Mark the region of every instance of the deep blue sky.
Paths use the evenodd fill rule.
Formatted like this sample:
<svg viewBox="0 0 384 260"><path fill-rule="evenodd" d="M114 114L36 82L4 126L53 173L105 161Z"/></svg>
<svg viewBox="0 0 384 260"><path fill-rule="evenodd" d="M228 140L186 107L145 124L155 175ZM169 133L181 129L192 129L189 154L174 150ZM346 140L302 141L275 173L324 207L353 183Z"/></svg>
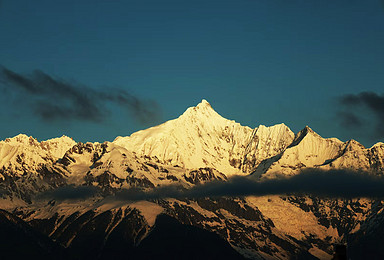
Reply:
<svg viewBox="0 0 384 260"><path fill-rule="evenodd" d="M81 120L43 121L33 113L27 102L22 102L10 87L0 95L0 140L22 132L42 140L66 134L79 141L97 141L112 140L119 135L128 135L133 132L178 117L187 107L196 105L203 98L208 100L216 111L225 117L252 127L262 124L269 125L283 122L296 132L308 125L324 137L337 137L343 140L354 138L368 146L380 139L364 130L341 126L337 116L339 108L337 98L343 95L369 91L382 94L384 87L384 4L379 0L343 0L333 1L297 0L222 0L218 1L204 0L161 0L114 1L78 0L2 0L0 4L0 65L16 73L27 75L38 69L55 78L105 91L112 89L122 89L139 98L155 100L162 110L162 118L142 125L115 104L107 104L104 108L110 110L110 116L104 122L85 122ZM375 117L367 113L366 118Z"/></svg>

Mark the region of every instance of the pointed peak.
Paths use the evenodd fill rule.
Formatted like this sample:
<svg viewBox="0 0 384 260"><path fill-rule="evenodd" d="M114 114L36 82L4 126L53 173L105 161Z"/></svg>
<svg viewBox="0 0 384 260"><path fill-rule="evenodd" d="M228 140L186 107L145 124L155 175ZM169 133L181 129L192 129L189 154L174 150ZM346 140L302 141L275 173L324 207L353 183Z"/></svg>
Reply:
<svg viewBox="0 0 384 260"><path fill-rule="evenodd" d="M316 133L308 126L306 126L296 134L296 138L294 139L300 139L304 138L307 134L312 133Z"/></svg>
<svg viewBox="0 0 384 260"><path fill-rule="evenodd" d="M306 126L300 131L299 132L297 135L298 137L302 137L302 138L309 134L316 135L314 136L322 137L318 134L312 129L307 125L308 126Z"/></svg>
<svg viewBox="0 0 384 260"><path fill-rule="evenodd" d="M9 139L21 140L25 140L31 138L29 137L32 137L25 134L21 133Z"/></svg>
<svg viewBox="0 0 384 260"><path fill-rule="evenodd" d="M312 130L309 126L305 126L302 130L297 133L293 141L289 147L292 147L297 145L309 134L311 134L320 137L319 135Z"/></svg>
<svg viewBox="0 0 384 260"><path fill-rule="evenodd" d="M307 125L301 130L301 132L312 133L316 133Z"/></svg>
<svg viewBox="0 0 384 260"><path fill-rule="evenodd" d="M211 107L210 103L206 100L205 99L201 99L203 100L196 106L207 106Z"/></svg>
<svg viewBox="0 0 384 260"><path fill-rule="evenodd" d="M351 140L347 141L346 145L346 149L349 150L357 149L357 148L361 149L365 149L365 147L357 141L353 139L349 139Z"/></svg>
<svg viewBox="0 0 384 260"><path fill-rule="evenodd" d="M193 108L200 109L204 109L213 110L212 106L210 104L207 100L203 99L202 100L202 101Z"/></svg>
<svg viewBox="0 0 384 260"><path fill-rule="evenodd" d="M36 139L31 136L27 136L26 134L19 134L11 138L7 138L6 137L5 142L10 143L29 144L34 145L39 144L39 143Z"/></svg>
<svg viewBox="0 0 384 260"><path fill-rule="evenodd" d="M383 147L384 149L384 143L382 142L377 142L379 143L375 143L370 149L377 148L382 148Z"/></svg>
<svg viewBox="0 0 384 260"><path fill-rule="evenodd" d="M76 141L74 141L74 139L65 135L63 135L60 137L52 138L44 141L42 142L49 143L57 143L59 142L76 143Z"/></svg>
<svg viewBox="0 0 384 260"><path fill-rule="evenodd" d="M293 136L294 134L288 126L283 123L279 123L281 124L277 124L270 126L260 125L255 129L258 131L264 131L268 129L278 132L281 131L287 131L292 133Z"/></svg>
<svg viewBox="0 0 384 260"><path fill-rule="evenodd" d="M291 130L287 125L283 123L281 123L271 126L273 128L283 129L287 129L291 131Z"/></svg>
<svg viewBox="0 0 384 260"><path fill-rule="evenodd" d="M210 116L217 115L219 114L215 111L207 100L203 99L200 103L193 107L189 107L183 114L184 116L187 115L191 115L195 116L197 115L201 115Z"/></svg>

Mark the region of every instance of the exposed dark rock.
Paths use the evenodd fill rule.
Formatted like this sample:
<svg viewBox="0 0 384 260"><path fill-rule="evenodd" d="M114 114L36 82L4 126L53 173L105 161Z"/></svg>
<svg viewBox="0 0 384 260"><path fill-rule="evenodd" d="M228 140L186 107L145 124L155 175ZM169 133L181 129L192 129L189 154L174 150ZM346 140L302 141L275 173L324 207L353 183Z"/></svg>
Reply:
<svg viewBox="0 0 384 260"><path fill-rule="evenodd" d="M198 184L203 183L208 181L219 180L227 180L226 176L223 174L214 169L210 168L206 167L208 168L199 168L198 170L194 170L184 174L183 176L186 181L191 183L194 184Z"/></svg>
<svg viewBox="0 0 384 260"><path fill-rule="evenodd" d="M22 220L6 211L0 209L0 259L14 259L18 260L31 259L67 259L67 255L64 249L59 245L51 240L50 238L36 230Z"/></svg>

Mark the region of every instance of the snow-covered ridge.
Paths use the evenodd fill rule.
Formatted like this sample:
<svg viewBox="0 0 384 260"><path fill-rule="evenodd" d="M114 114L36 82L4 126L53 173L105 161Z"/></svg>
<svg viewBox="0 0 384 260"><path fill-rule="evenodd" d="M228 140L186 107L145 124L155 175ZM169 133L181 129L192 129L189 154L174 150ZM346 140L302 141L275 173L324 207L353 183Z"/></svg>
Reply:
<svg viewBox="0 0 384 260"><path fill-rule="evenodd" d="M214 180L225 181L233 174L251 174L263 178L274 178L276 174L295 175L305 168L336 169L344 168L384 172L384 143L378 143L370 148L366 148L354 140L343 142L335 138L324 139L307 126L295 135L284 123L268 127L261 125L253 129L222 117L204 100L195 107L189 108L178 118L125 137L117 137L114 142L94 143L77 143L66 136L39 142L34 138L22 134L0 142L0 208L14 209L23 206L16 211L24 220L36 223L51 235L62 234L69 239L64 241L67 247L77 237L106 233L106 240L119 223L132 223L132 227L145 227L145 234L150 234L158 214L165 213L177 218L182 223L199 227L220 234L237 250L256 259L286 259L297 255L297 250L324 259L330 259L333 252L333 244L340 242L344 235L373 229L380 230L381 222L375 220L376 214L383 220L383 208L381 204L366 200L349 201L337 200L324 200L307 196L269 196L263 197L202 199L190 200L166 199L155 202L142 201L130 202L110 199L109 194L134 187L145 190L177 183L185 188ZM33 201L35 194L63 187L92 188L97 187L104 192L83 200L52 198ZM132 222L126 222L127 216L132 216ZM67 223L77 224L67 229ZM72 230L71 237L66 234L67 230ZM133 229L133 234L144 234Z"/></svg>
<svg viewBox="0 0 384 260"><path fill-rule="evenodd" d="M69 148L77 143L73 140L74 139L64 135L60 137L54 138L39 142L39 141L31 136L28 136L24 134L19 134L17 136L10 138L6 138L4 141L0 141L0 145L2 144L6 144L14 146L24 146L26 145L38 147L42 149L50 152L54 157L58 158L62 157Z"/></svg>
<svg viewBox="0 0 384 260"><path fill-rule="evenodd" d="M38 168L43 165L52 163L63 156L67 150L77 143L67 136L63 136L59 138L56 138L45 141L39 142L33 137L24 134L20 134L12 138L8 138L3 141L0 141L0 168L3 174L6 172L13 175L21 175L27 173L35 173ZM0 178L5 179L2 174Z"/></svg>
<svg viewBox="0 0 384 260"><path fill-rule="evenodd" d="M49 150L51 154L57 158L61 158L69 148L70 148L76 144L76 141L72 140L74 139L64 135L63 136L56 138L54 138L44 141L41 142L40 145L43 149Z"/></svg>
<svg viewBox="0 0 384 260"><path fill-rule="evenodd" d="M262 160L281 152L284 148L290 144L294 136L291 130L283 124L270 127L260 126L255 129L241 125L232 120L225 119L216 112L205 99L195 107L190 107L178 118L167 122L161 125L137 132L128 137L118 137L112 142L138 154L157 158L161 161L173 165L178 165L188 168L211 167L216 169L228 175L248 173L253 168Z"/></svg>
<svg viewBox="0 0 384 260"><path fill-rule="evenodd" d="M290 146L283 152L278 160L271 165L264 176L273 177L280 174L292 175L297 173L304 168L318 167L327 164L332 160L340 156L345 148L345 143L335 138L324 139L307 126L298 133Z"/></svg>
<svg viewBox="0 0 384 260"><path fill-rule="evenodd" d="M284 123L268 127L261 125L254 129L224 118L214 110L206 100L202 100L197 106L189 108L179 117L148 129L142 130L125 137L118 137L111 143L107 143L111 153L99 154L96 150L101 148L101 144L95 143L89 143L95 150L91 153L72 154L75 161L69 168L64 171L66 176L84 176L94 162L93 156L102 156L99 162L107 163L114 165L113 172L122 179L126 173L124 168L120 170L118 165L137 158L143 158L167 167L191 170L203 168L209 168L214 169L228 177L234 175L256 173L255 176L262 176L272 178L279 174L291 175L296 174L305 168L313 167L326 169L335 168L346 168L381 171L384 167L384 143L378 143L368 149L353 140L344 143L336 138L324 139L307 126L295 135ZM17 175L35 172L40 165L51 165L65 155L76 143L72 138L65 136L40 142L34 138L21 134L0 142L0 175L7 171ZM126 158L122 158L120 154L131 155Z"/></svg>

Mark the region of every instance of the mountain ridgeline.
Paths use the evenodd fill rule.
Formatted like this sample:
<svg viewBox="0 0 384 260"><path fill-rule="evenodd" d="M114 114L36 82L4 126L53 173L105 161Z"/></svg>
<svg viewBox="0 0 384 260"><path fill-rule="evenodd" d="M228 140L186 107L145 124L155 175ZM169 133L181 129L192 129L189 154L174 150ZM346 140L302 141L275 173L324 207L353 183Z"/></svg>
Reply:
<svg viewBox="0 0 384 260"><path fill-rule="evenodd" d="M384 221L383 204L382 200L363 198L348 199L338 198L322 198L307 194L285 194L269 196L261 196L197 198L158 198L133 200L114 196L120 192L146 192L174 186L186 190L212 182L225 182L238 175L260 181L289 178L309 169L360 171L377 176L383 175L384 166L384 143L378 143L368 149L354 140L343 142L335 138L324 139L307 126L296 135L284 124L268 127L261 125L254 129L221 117L206 100L194 107L189 108L178 118L125 137L117 137L113 142L95 143L76 143L72 138L65 136L40 142L23 134L0 141L0 230L11 230L23 239L6 240L7 232L1 233L0 241L8 241L0 246L3 254L22 259L25 251L15 252L17 247L25 247L34 254L50 257L56 255L63 259L88 259L90 253L93 259L106 259L130 256L134 258L147 259L153 258L198 259L332 259L335 244L346 244L348 256L353 259L378 258L384 257L384 252L379 246Z"/></svg>

